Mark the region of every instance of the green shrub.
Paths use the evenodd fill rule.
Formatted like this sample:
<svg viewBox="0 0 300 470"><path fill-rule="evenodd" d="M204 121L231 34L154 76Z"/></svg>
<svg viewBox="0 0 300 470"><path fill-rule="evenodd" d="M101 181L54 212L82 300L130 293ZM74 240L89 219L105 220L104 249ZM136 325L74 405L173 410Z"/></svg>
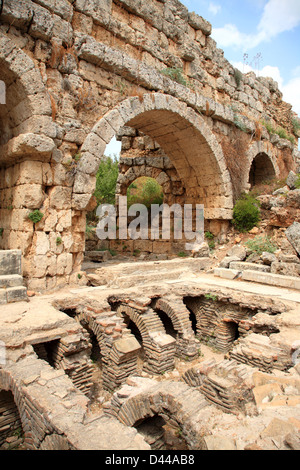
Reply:
<svg viewBox="0 0 300 470"><path fill-rule="evenodd" d="M276 129L276 133L280 138L284 139L288 139L289 136L288 135L285 129L284 129L280 127Z"/></svg>
<svg viewBox="0 0 300 470"><path fill-rule="evenodd" d="M58 246L62 244L63 242L61 237L57 237L56 241L56 245Z"/></svg>
<svg viewBox="0 0 300 470"><path fill-rule="evenodd" d="M242 232L247 232L256 226L260 221L260 206L258 201L252 196L248 194L244 194L237 202L234 207L233 214L233 223L236 229Z"/></svg>
<svg viewBox="0 0 300 470"><path fill-rule="evenodd" d="M2 238L3 237L4 229L5 228L0 228L0 237Z"/></svg>
<svg viewBox="0 0 300 470"><path fill-rule="evenodd" d="M299 175L298 173L297 178L295 185L296 189L300 189L300 173Z"/></svg>
<svg viewBox="0 0 300 470"><path fill-rule="evenodd" d="M248 240L245 244L249 250L253 253L256 253L260 255L264 252L274 253L277 249L277 247L268 236L257 236L252 240Z"/></svg>
<svg viewBox="0 0 300 470"><path fill-rule="evenodd" d="M209 240L213 240L214 239L214 235L209 231L206 231L205 234L205 238Z"/></svg>
<svg viewBox="0 0 300 470"><path fill-rule="evenodd" d="M204 296L206 300L208 300L217 301L218 299L219 298L215 295L208 293L209 294L205 294Z"/></svg>
<svg viewBox="0 0 300 470"><path fill-rule="evenodd" d="M43 213L38 210L34 210L33 212L29 213L28 218L35 224L41 221L44 215Z"/></svg>
<svg viewBox="0 0 300 470"><path fill-rule="evenodd" d="M149 177L140 177L133 183L129 186L127 193L127 197L128 207L130 207L134 204L144 204L149 210L151 207L151 205L155 204L162 205L164 197L162 188L157 181Z"/></svg>
<svg viewBox="0 0 300 470"><path fill-rule="evenodd" d="M174 81L184 86L188 87L189 85L188 81L183 74L183 69L179 68L170 68L171 67L161 70L161 73Z"/></svg>
<svg viewBox="0 0 300 470"><path fill-rule="evenodd" d="M300 130L300 120L296 118L293 118L292 121L293 129L295 134L297 135Z"/></svg>

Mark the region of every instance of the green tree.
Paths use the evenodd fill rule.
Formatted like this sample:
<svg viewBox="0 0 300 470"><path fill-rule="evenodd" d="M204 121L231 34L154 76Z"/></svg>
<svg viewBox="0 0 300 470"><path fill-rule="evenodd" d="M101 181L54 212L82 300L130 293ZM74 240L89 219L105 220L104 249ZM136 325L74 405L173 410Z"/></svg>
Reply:
<svg viewBox="0 0 300 470"><path fill-rule="evenodd" d="M116 186L119 172L117 156L112 157L104 157L100 164L96 177L96 189L94 194L97 200L98 205L105 204L110 204L114 205L115 203Z"/></svg>

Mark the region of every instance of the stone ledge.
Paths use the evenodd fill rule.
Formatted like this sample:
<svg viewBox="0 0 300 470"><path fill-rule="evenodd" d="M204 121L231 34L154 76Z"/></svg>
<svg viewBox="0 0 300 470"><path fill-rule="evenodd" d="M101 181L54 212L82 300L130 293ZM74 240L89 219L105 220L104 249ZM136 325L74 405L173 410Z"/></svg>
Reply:
<svg viewBox="0 0 300 470"><path fill-rule="evenodd" d="M247 281L255 282L263 284L271 285L273 286L286 288L300 290L300 278L298 278L267 273L264 273L256 271L247 270L242 273L242 280Z"/></svg>
<svg viewBox="0 0 300 470"><path fill-rule="evenodd" d="M226 279L233 280L237 278L240 274L241 272L238 270L229 269L223 268L215 268L214 273L215 276L220 277Z"/></svg>
<svg viewBox="0 0 300 470"><path fill-rule="evenodd" d="M7 288L22 286L23 286L23 277L17 274L12 274L14 275L0 275L0 289Z"/></svg>
<svg viewBox="0 0 300 470"><path fill-rule="evenodd" d="M27 288L23 286L18 286L16 287L11 287L7 289L6 290L7 299L7 303L12 303L16 302L27 301Z"/></svg>

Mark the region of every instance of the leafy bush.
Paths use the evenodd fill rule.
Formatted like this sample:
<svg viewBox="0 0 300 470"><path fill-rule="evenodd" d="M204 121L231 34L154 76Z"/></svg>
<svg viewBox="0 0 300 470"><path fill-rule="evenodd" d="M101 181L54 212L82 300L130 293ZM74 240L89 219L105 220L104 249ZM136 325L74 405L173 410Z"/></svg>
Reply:
<svg viewBox="0 0 300 470"><path fill-rule="evenodd" d="M28 218L35 224L41 221L44 215L43 213L38 210L34 210L33 212L29 213Z"/></svg>
<svg viewBox="0 0 300 470"><path fill-rule="evenodd" d="M163 202L163 192L162 188L157 181L151 178L141 177L129 186L127 193L128 203L128 208L134 204L144 204L149 210L152 204L157 204L161 205Z"/></svg>
<svg viewBox="0 0 300 470"><path fill-rule="evenodd" d="M214 239L214 235L209 231L206 231L205 234L205 238L209 240L213 240Z"/></svg>
<svg viewBox="0 0 300 470"><path fill-rule="evenodd" d="M300 189L300 173L299 175L298 173L297 178L295 185L296 189Z"/></svg>
<svg viewBox="0 0 300 470"><path fill-rule="evenodd" d="M234 207L233 214L233 223L237 230L241 232L248 232L257 225L260 221L260 206L258 201L252 196L248 194L244 194L237 202Z"/></svg>
<svg viewBox="0 0 300 470"><path fill-rule="evenodd" d="M253 253L256 253L260 255L264 252L274 253L277 249L277 247L272 241L269 237L257 236L252 240L248 240L245 244L249 250Z"/></svg>

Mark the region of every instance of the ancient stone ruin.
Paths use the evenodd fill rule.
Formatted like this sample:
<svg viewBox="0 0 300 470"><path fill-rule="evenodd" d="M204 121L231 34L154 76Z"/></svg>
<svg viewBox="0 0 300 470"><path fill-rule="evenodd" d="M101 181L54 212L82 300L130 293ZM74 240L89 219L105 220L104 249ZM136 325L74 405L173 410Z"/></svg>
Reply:
<svg viewBox="0 0 300 470"><path fill-rule="evenodd" d="M5 85L5 100L0 108L0 449L69 450L125 450L300 449L299 308L299 189L289 187L279 198L260 196L268 226L288 228L289 253L249 260L223 251L222 259L215 260L206 246L196 257L165 259L182 251L186 240L129 240L121 246L117 239L105 247L129 254L139 252L154 256L151 261L135 260L114 263L109 252L101 253L98 239L86 240L86 215L95 208L96 175L107 145L115 136L122 144L116 193L117 203L137 177L148 176L160 183L166 204L203 204L206 230L223 243L230 232L234 203L242 193L268 179L283 180L299 172L298 136L293 123L296 116L273 80L238 72L226 59L211 36L211 24L175 0L3 0L0 6L0 79ZM292 206L294 213L287 226L283 221ZM95 261L99 263L92 268L83 262Z"/></svg>

